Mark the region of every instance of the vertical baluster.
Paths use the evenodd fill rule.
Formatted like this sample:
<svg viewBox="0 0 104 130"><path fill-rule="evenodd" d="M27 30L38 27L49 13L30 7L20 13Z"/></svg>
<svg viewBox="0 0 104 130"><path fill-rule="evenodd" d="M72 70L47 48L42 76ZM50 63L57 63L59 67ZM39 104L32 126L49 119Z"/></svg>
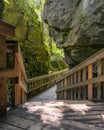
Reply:
<svg viewBox="0 0 104 130"><path fill-rule="evenodd" d="M66 100L66 86L67 82L66 77L63 81L64 91L64 100Z"/></svg>
<svg viewBox="0 0 104 130"><path fill-rule="evenodd" d="M93 75L93 72L92 65L91 63L88 67L88 79L92 79ZM89 83L88 88L88 99L92 99L92 88L93 88L91 83L90 85Z"/></svg>
<svg viewBox="0 0 104 130"><path fill-rule="evenodd" d="M98 76L101 76L102 74L102 61L100 60L98 60ZM101 82L98 83L97 94L97 99L101 99Z"/></svg>

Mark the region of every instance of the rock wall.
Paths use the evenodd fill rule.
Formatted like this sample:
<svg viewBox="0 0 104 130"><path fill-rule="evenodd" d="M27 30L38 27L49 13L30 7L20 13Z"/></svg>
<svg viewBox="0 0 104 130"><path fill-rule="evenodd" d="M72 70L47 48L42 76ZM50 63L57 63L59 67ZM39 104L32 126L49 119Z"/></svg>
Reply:
<svg viewBox="0 0 104 130"><path fill-rule="evenodd" d="M7 21L7 22L12 24L16 26L16 38L21 46L21 50L23 55L25 65L28 78L31 78L40 75L49 73L48 72L50 63L49 59L49 55L44 43L41 26L42 24L38 19L38 17L35 11L34 0L13 0L7 0L2 4L6 4L5 5L4 9L0 8L1 9L3 10L2 14L0 14L1 17L2 15L3 20ZM0 2L0 6L1 8L1 4Z"/></svg>
<svg viewBox="0 0 104 130"><path fill-rule="evenodd" d="M64 48L65 57L66 61L69 66L69 68L71 68L82 61L83 60L103 47L104 47L104 36L103 38L104 30L104 1L102 0L47 0L44 9L43 18L45 22L49 25L49 29L50 35L55 41L57 45L57 47L62 48Z"/></svg>

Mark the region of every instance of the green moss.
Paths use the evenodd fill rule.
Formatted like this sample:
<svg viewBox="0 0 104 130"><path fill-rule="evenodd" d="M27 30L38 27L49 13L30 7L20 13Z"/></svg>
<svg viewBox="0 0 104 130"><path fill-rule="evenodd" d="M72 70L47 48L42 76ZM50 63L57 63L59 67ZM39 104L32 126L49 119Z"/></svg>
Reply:
<svg viewBox="0 0 104 130"><path fill-rule="evenodd" d="M26 39L26 35L27 27L22 26L18 26L15 31L15 32L17 39L21 40L22 41Z"/></svg>
<svg viewBox="0 0 104 130"><path fill-rule="evenodd" d="M41 27L42 25L40 21L38 21L38 17L35 11L34 0L18 0L20 1L14 0L8 0L8 2L5 2L4 16L3 19L12 24L16 26L16 40L17 38L21 46L21 49L23 57L26 70L26 71L28 78L30 78L44 74L47 74L49 70L50 63L49 59L50 60L48 52L46 47L45 46L41 33Z"/></svg>
<svg viewBox="0 0 104 130"><path fill-rule="evenodd" d="M64 68L66 68L66 63L65 65L64 59L60 58L60 56L56 54L56 49L54 55L54 60L52 61L50 61L50 54L49 50L44 43L44 36L42 33L42 21L41 23L38 19L38 17L35 11L36 9L36 5L34 5L34 0L6 0L9 2L5 2L4 16L3 19L8 22L16 26L15 35L16 33L16 40L17 38L21 47L21 51L23 56L24 64L26 69L27 77L30 78L41 75L46 74L51 70L60 70Z"/></svg>
<svg viewBox="0 0 104 130"><path fill-rule="evenodd" d="M4 5L4 0L1 0L0 3L0 19L4 18L3 17Z"/></svg>
<svg viewBox="0 0 104 130"><path fill-rule="evenodd" d="M4 13L4 18L3 18L6 22L7 20L9 24L10 23L14 25L17 25L18 22L21 15L22 14L16 13L18 12L12 13L12 11L9 12L5 10Z"/></svg>
<svg viewBox="0 0 104 130"><path fill-rule="evenodd" d="M35 30L35 28L30 29L32 28L30 28L28 32L28 40L32 42L34 42L41 43L41 33Z"/></svg>

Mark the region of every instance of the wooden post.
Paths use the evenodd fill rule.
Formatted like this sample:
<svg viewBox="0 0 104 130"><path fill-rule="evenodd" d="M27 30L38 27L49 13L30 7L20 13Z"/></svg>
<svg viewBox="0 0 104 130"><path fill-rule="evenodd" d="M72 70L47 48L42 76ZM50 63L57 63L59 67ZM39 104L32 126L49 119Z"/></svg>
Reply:
<svg viewBox="0 0 104 130"><path fill-rule="evenodd" d="M102 73L102 63L100 59L98 62L98 75L99 77Z"/></svg>
<svg viewBox="0 0 104 130"><path fill-rule="evenodd" d="M91 72L93 72L92 68L92 64L88 66L88 79L92 79L93 75L93 73ZM93 85L91 84L89 84L88 87L88 99L92 99L93 95L92 97L92 89Z"/></svg>
<svg viewBox="0 0 104 130"><path fill-rule="evenodd" d="M86 98L86 86L83 86L83 100L87 99Z"/></svg>
<svg viewBox="0 0 104 130"><path fill-rule="evenodd" d="M97 86L98 86L97 89L97 99L100 100L101 98L101 83L98 83Z"/></svg>
<svg viewBox="0 0 104 130"><path fill-rule="evenodd" d="M84 68L83 71L83 81L87 80L86 79L86 68Z"/></svg>
<svg viewBox="0 0 104 130"><path fill-rule="evenodd" d="M85 101L86 97L86 86L83 86L83 98ZM87 80L86 79L86 68L84 66L83 73L83 81Z"/></svg>
<svg viewBox="0 0 104 130"><path fill-rule="evenodd" d="M101 83L98 83L97 92L97 98L98 100L101 99ZM102 73L102 63L100 59L98 62L98 75L99 77Z"/></svg>
<svg viewBox="0 0 104 130"><path fill-rule="evenodd" d="M66 100L66 89L65 89L67 84L67 80L66 77L63 81L64 93L64 100Z"/></svg>
<svg viewBox="0 0 104 130"><path fill-rule="evenodd" d="M74 73L74 82L76 85L76 73Z"/></svg>
<svg viewBox="0 0 104 130"><path fill-rule="evenodd" d="M20 102L20 88L19 84L15 84L15 106L18 106Z"/></svg>
<svg viewBox="0 0 104 130"><path fill-rule="evenodd" d="M6 69L6 48L5 37L0 35L0 69Z"/></svg>
<svg viewBox="0 0 104 130"><path fill-rule="evenodd" d="M70 98L72 101L72 89L70 89Z"/></svg>
<svg viewBox="0 0 104 130"><path fill-rule="evenodd" d="M76 100L76 88L74 88L74 100Z"/></svg>
<svg viewBox="0 0 104 130"><path fill-rule="evenodd" d="M82 72L78 71L78 81L79 83L81 79L80 78L81 73Z"/></svg>
<svg viewBox="0 0 104 130"><path fill-rule="evenodd" d="M71 97L71 93L70 89L66 90L68 91L68 98L70 101Z"/></svg>
<svg viewBox="0 0 104 130"><path fill-rule="evenodd" d="M81 97L81 87L78 87L78 98L80 101Z"/></svg>
<svg viewBox="0 0 104 130"><path fill-rule="evenodd" d="M0 115L6 114L7 104L7 89L6 86L7 88L6 83L6 79L7 78L3 77L1 78L0 79ZM6 68L6 48L5 37L0 35L0 68L1 70Z"/></svg>

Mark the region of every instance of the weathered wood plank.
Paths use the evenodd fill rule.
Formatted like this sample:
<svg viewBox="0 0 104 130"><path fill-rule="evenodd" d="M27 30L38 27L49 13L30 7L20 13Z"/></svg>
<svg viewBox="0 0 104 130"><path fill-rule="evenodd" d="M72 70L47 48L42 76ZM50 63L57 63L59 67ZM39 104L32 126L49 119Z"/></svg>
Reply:
<svg viewBox="0 0 104 130"><path fill-rule="evenodd" d="M2 77L8 78L12 78L20 76L19 75L19 71L14 69L10 69L8 70L0 70L0 78L4 78Z"/></svg>
<svg viewBox="0 0 104 130"><path fill-rule="evenodd" d="M0 130L23 130L23 129L16 127L5 123L1 123L0 121Z"/></svg>
<svg viewBox="0 0 104 130"><path fill-rule="evenodd" d="M58 87L57 93L58 92L64 90L66 90L72 88L83 86L90 84L101 82L103 82L104 80L104 75L97 77L92 79L86 80L82 82L75 84L65 87L59 89Z"/></svg>
<svg viewBox="0 0 104 130"><path fill-rule="evenodd" d="M71 75L77 71L78 71L93 63L99 60L104 59L104 49L101 50L88 58L73 68L74 69L69 70L68 74L67 74L63 76L59 79L56 81L58 82L62 80L70 75Z"/></svg>
<svg viewBox="0 0 104 130"><path fill-rule="evenodd" d="M23 75L25 80L27 80L27 78L26 74L25 69L22 58L20 51L19 53L16 53L16 58L18 62L18 64L20 68L21 72L22 70L22 75Z"/></svg>
<svg viewBox="0 0 104 130"><path fill-rule="evenodd" d="M75 101L53 101L41 102L41 101L37 103L36 104L35 99L33 99L34 101L35 102L31 101L25 104L21 107L17 108L17 109L10 112L2 121L4 123L2 128L6 128L4 126L8 124L11 126L18 128L19 128L19 130L23 129L30 130L35 130L35 128L41 130L39 129L48 130L58 130L62 128L66 130L70 130L68 129L75 130L103 130L103 124L104 122L102 117L102 113L101 113L99 108L102 108L103 111L103 106L104 104L94 103L86 101L81 102ZM85 107L89 107L87 111ZM81 106L81 109L78 108L78 106ZM97 110L97 114L96 112L95 110ZM1 129L4 130L6 129ZM90 114L89 112L90 110Z"/></svg>
<svg viewBox="0 0 104 130"><path fill-rule="evenodd" d="M26 129L30 128L31 125L35 123L34 122L30 120L20 117L12 115L13 116L9 116L9 114L4 120L3 122L7 124L9 124L13 126L20 127L22 129Z"/></svg>
<svg viewBox="0 0 104 130"><path fill-rule="evenodd" d="M48 78L55 75L61 74L61 76L67 73L68 73L68 69L64 69L64 70L59 71L51 73L52 74L48 74L40 76L34 78L28 79L28 83L34 81L40 80L46 78Z"/></svg>
<svg viewBox="0 0 104 130"><path fill-rule="evenodd" d="M13 36L14 38L15 34L15 27L5 22L0 20L0 34L2 35L9 36Z"/></svg>
<svg viewBox="0 0 104 130"><path fill-rule="evenodd" d="M36 98L32 99L31 101L24 104L20 106L12 111L9 112L7 116L2 119L2 126L0 130L22 130L20 129L31 130L55 130L98 130L103 130L104 128L103 112L104 110L104 103L96 103L89 101L77 101L79 100L73 101L55 101L57 100L51 101L47 101L44 99L51 99L53 95L54 94L50 94L50 91L51 90L48 91L43 93L43 94L38 96L38 103ZM8 123L9 127L5 127ZM47 94L49 92L48 96ZM55 94L55 89L54 92Z"/></svg>

